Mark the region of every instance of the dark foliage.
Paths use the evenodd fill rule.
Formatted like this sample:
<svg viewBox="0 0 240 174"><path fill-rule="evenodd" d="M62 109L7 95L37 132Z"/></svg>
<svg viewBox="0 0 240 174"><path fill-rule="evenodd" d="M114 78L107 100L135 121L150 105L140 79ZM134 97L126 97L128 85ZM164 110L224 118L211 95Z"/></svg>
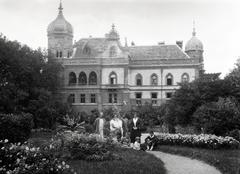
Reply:
<svg viewBox="0 0 240 174"><path fill-rule="evenodd" d="M204 133L219 135L226 135L230 132L237 129L240 129L240 113L239 106L236 100L230 98L226 98L226 99L221 98L216 102L208 103L199 107L192 117L194 118L193 122L196 127L200 129L201 127L206 132Z"/></svg>
<svg viewBox="0 0 240 174"><path fill-rule="evenodd" d="M22 114L16 115L4 114L0 114L0 140L8 139L11 142L23 142L27 140L29 138L31 131L33 123L32 115L30 114Z"/></svg>
<svg viewBox="0 0 240 174"><path fill-rule="evenodd" d="M0 112L3 113L22 113L20 112L31 113L34 117L35 127L44 127L53 128L56 120L58 119L57 116L64 114L62 109L64 104L57 103L55 98L55 94L60 85L61 77L60 78L61 65L55 62L49 57L46 56L45 52L40 49L38 50L33 50L26 45L22 45L15 41L10 41L5 38L7 37L0 36L0 98Z"/></svg>

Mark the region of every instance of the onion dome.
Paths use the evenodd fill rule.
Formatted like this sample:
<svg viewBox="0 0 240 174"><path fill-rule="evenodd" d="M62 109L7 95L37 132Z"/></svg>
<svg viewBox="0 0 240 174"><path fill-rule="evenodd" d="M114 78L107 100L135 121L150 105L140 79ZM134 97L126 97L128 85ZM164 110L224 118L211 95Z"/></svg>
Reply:
<svg viewBox="0 0 240 174"><path fill-rule="evenodd" d="M119 40L119 35L117 31L115 30L115 26L116 25L112 24L112 28L110 32L107 34L106 33L106 38L110 40Z"/></svg>
<svg viewBox="0 0 240 174"><path fill-rule="evenodd" d="M185 47L185 51L193 51L198 50L203 51L203 45L201 41L196 37L196 33L195 28L194 26L192 34L192 38L186 43Z"/></svg>
<svg viewBox="0 0 240 174"><path fill-rule="evenodd" d="M47 30L48 34L57 33L66 33L72 35L73 35L73 28L71 24L64 18L63 13L62 3L60 1L60 5L58 9L59 9L59 13L57 17L54 21L50 23Z"/></svg>

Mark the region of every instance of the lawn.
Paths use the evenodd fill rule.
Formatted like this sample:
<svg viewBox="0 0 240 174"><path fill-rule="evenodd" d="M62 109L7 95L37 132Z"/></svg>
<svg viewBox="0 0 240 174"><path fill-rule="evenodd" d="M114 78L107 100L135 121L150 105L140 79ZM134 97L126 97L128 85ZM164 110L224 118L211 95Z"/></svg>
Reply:
<svg viewBox="0 0 240 174"><path fill-rule="evenodd" d="M115 149L115 153L117 153L123 159L119 160L107 161L99 162L95 162L79 161L81 160L75 161L70 161L69 163L78 173L91 174L96 174L94 173L101 174L165 174L166 172L163 166L163 162L159 160L159 159L152 155L142 151L135 151L137 150L118 148L120 149Z"/></svg>
<svg viewBox="0 0 240 174"><path fill-rule="evenodd" d="M161 145L157 147L157 150L164 152L175 154L179 154L180 155L185 156L204 161L209 164L214 166L220 170L223 174L240 174L240 149L236 150L214 150L195 148L183 147L177 146L173 146Z"/></svg>
<svg viewBox="0 0 240 174"><path fill-rule="evenodd" d="M73 168L74 168L77 173L82 174L80 173L89 174L144 174L166 174L166 169L165 171L164 165L162 161L151 154L141 151L137 151L132 149L124 148L116 148L112 151L120 157L120 160L115 160L98 162L79 160L74 160L68 161L68 164ZM47 144L50 140L52 136L52 133L48 132L34 132L29 140L29 142L35 145L36 146L42 146L43 144Z"/></svg>

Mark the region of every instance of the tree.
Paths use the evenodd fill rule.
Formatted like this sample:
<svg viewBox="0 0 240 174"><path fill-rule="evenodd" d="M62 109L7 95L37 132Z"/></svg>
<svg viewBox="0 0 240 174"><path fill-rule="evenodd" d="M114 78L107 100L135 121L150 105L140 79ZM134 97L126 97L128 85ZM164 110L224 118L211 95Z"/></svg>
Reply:
<svg viewBox="0 0 240 174"><path fill-rule="evenodd" d="M30 113L34 115L35 125L44 125L49 128L53 126L56 119L58 115L61 115L59 107L64 108L64 104L60 104L54 97L60 85L61 80L59 76L62 69L61 65L55 62L40 49L36 50L33 50L26 45L22 45L16 41L10 41L1 35L0 38L0 101L0 112L5 113L19 113L23 112Z"/></svg>
<svg viewBox="0 0 240 174"><path fill-rule="evenodd" d="M206 133L218 135L225 135L230 132L234 130L240 129L240 114L239 105L235 98L231 98L227 97L229 98L219 98L218 102L213 102L207 103L198 108L194 114L193 115L193 124L199 129L203 128L204 132Z"/></svg>
<svg viewBox="0 0 240 174"><path fill-rule="evenodd" d="M209 102L213 102L218 101L218 97L223 97L234 96L234 95L230 89L231 85L224 80L207 81L203 81L201 79L197 80L193 81L195 82L188 83L184 83L180 84L180 88L176 91L171 100L167 103L168 111L165 115L164 117L168 124L175 125L180 125L184 126L193 124L192 123L193 118L192 116L197 109L200 106Z"/></svg>

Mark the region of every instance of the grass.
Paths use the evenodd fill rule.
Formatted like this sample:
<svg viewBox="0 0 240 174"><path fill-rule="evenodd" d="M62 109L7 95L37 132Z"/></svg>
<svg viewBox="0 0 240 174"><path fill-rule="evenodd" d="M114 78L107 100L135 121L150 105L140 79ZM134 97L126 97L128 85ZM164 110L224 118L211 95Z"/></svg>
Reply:
<svg viewBox="0 0 240 174"><path fill-rule="evenodd" d="M96 174L94 173L101 174L166 174L166 170L163 166L163 162L154 156L145 152L141 151L132 150L132 149L119 148L113 151L123 158L120 160L107 161L99 162L91 162L79 160L71 161L67 162L79 173L90 174Z"/></svg>
<svg viewBox="0 0 240 174"><path fill-rule="evenodd" d="M213 150L207 149L193 148L177 146L172 146L162 145L157 147L157 150L164 152L186 156L194 159L198 159L203 161L218 168L222 173L223 174L240 174L240 149L234 150Z"/></svg>
<svg viewBox="0 0 240 174"><path fill-rule="evenodd" d="M141 151L137 151L132 149L124 148L116 148L112 151L120 157L120 160L115 160L98 162L79 160L74 160L68 161L68 163L77 173L82 174L80 173L89 174L166 174L166 170L165 170L163 162L159 159L151 154ZM36 146L41 146L48 143L51 139L52 137L52 133L50 132L37 132L33 133L28 141Z"/></svg>

